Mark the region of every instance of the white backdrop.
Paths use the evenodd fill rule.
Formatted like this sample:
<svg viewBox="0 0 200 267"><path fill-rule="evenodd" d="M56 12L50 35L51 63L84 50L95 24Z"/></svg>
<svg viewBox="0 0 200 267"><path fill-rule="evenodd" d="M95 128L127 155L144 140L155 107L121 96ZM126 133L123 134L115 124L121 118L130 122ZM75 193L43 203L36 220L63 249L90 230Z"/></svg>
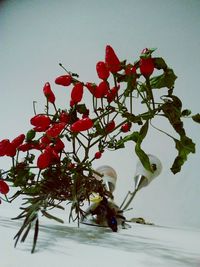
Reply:
<svg viewBox="0 0 200 267"><path fill-rule="evenodd" d="M0 1L0 110L1 114L0 139L13 138L30 128L29 119L33 114L32 103L35 99L39 110L45 102L42 93L42 87L46 81L53 83L55 77L64 73L58 65L61 61L69 70L79 73L82 81L95 81L97 77L95 69L96 62L104 58L104 51L106 44L112 45L120 59L135 60L144 47L157 47L156 55L164 57L169 65L174 69L178 77L175 91L182 100L185 108L192 108L193 113L200 112L199 104L200 94L199 82L200 64L200 1L196 0L149 0L99 1L95 0L81 1L71 1L67 0L51 1L28 0L14 1ZM163 163L164 167L162 174L148 187L139 192L133 204L133 210L129 212L128 217L141 216L158 224L200 227L200 211L199 207L200 191L199 161L200 157L200 125L186 121L185 125L188 133L196 143L197 153L190 156L181 173L174 176L169 170L176 153L173 142L169 141L166 137L152 130L148 139L144 144L144 148L147 152L157 155ZM116 202L120 203L127 191L133 187L133 177L135 170L136 158L131 145L118 153L105 153L97 165L108 164L114 167L118 174L118 181L115 196ZM59 87L55 93L62 106L69 102L67 97ZM0 158L0 168L7 168L10 163L9 159ZM3 214L2 205L0 207Z"/></svg>

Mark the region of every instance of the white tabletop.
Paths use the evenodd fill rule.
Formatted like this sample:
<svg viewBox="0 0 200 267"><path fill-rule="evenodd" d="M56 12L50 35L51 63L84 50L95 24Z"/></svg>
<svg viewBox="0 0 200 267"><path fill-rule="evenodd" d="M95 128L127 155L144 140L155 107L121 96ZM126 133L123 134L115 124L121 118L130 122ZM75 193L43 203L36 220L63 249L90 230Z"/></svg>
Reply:
<svg viewBox="0 0 200 267"><path fill-rule="evenodd" d="M99 267L105 266L114 267L119 266L123 267L130 266L140 267L162 266L171 267L175 266L200 267L200 230L196 229L184 229L151 225L143 225L131 223L131 228L127 229L120 229L116 234L109 229L92 226L82 225L78 229L76 224L69 224L61 225L43 221L40 226L40 232L36 251L33 255L30 252L32 245L32 232L25 243L19 243L15 249L13 238L19 229L21 222L17 221L13 221L8 218L0 217L0 266L3 267L36 267L56 267L54 266L63 267L67 266L74 267Z"/></svg>

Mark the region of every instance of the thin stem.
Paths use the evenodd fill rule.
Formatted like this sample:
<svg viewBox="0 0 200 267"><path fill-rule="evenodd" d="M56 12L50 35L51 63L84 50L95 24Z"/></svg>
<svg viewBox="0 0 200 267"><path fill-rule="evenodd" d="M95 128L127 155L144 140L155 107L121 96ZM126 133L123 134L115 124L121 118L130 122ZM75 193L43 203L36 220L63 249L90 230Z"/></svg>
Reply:
<svg viewBox="0 0 200 267"><path fill-rule="evenodd" d="M58 112L58 111L56 107L55 103L53 103L54 108L56 112L57 114Z"/></svg>
<svg viewBox="0 0 200 267"><path fill-rule="evenodd" d="M33 101L33 107L34 115L38 114L37 113L36 110L36 106L34 105L38 102L37 101Z"/></svg>
<svg viewBox="0 0 200 267"><path fill-rule="evenodd" d="M150 121L150 125L155 129L159 131L168 136L174 140L175 138L173 136L166 132L157 127L152 124L151 119Z"/></svg>
<svg viewBox="0 0 200 267"><path fill-rule="evenodd" d="M154 98L152 90L150 83L149 77L146 77L146 82L147 96L150 100L152 100L153 109L155 109L155 105Z"/></svg>
<svg viewBox="0 0 200 267"><path fill-rule="evenodd" d="M148 102L145 98L141 93L139 89L137 87L136 89L139 95L143 100L147 107L149 111L152 111L151 107Z"/></svg>
<svg viewBox="0 0 200 267"><path fill-rule="evenodd" d="M132 115L132 109L133 101L132 96L132 92L131 90L130 97L130 112Z"/></svg>
<svg viewBox="0 0 200 267"><path fill-rule="evenodd" d="M37 180L36 180L38 184L40 176L41 172L41 170L39 170L37 177Z"/></svg>
<svg viewBox="0 0 200 267"><path fill-rule="evenodd" d="M126 197L125 201L123 201L123 205L128 197L129 194L130 196L130 197L128 201L123 208L121 204L120 208L123 210L127 210L127 209L135 196L138 190L139 189L135 189L132 193L129 191L127 196Z"/></svg>
<svg viewBox="0 0 200 267"><path fill-rule="evenodd" d="M59 63L59 66L64 70L71 76L72 76L72 72L68 71L62 64L63 63ZM73 79L74 81L79 82L79 80L73 77Z"/></svg>

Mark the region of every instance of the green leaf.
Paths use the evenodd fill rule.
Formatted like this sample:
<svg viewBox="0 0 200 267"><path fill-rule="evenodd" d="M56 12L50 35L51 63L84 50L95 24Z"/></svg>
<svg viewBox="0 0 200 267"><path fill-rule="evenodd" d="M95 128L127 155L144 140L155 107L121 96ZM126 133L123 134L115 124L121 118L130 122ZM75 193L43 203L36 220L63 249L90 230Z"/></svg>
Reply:
<svg viewBox="0 0 200 267"><path fill-rule="evenodd" d="M150 163L149 158L145 152L141 149L140 144L137 143L135 147L135 151L141 162L145 169L146 169L151 172L152 172L152 168Z"/></svg>
<svg viewBox="0 0 200 267"><path fill-rule="evenodd" d="M199 113L192 116L193 121L194 121L198 123L200 123L200 114Z"/></svg>
<svg viewBox="0 0 200 267"><path fill-rule="evenodd" d="M77 111L81 114L85 114L87 111L86 105L84 104L78 104L76 107Z"/></svg>
<svg viewBox="0 0 200 267"><path fill-rule="evenodd" d="M143 126L141 128L139 133L139 137L137 141L136 142L135 151L141 162L145 169L147 169L147 170L152 172L152 168L148 157L146 153L142 150L141 145L142 142L146 136L146 135L148 131L149 123L148 119Z"/></svg>
<svg viewBox="0 0 200 267"><path fill-rule="evenodd" d="M175 174L178 172L180 172L182 166L185 162L187 160L187 156L191 153L195 153L195 145L192 140L188 137L187 136L183 136L180 140L178 140L174 138L176 148L178 151L178 155L175 159L173 164L171 168L171 171Z"/></svg>
<svg viewBox="0 0 200 267"><path fill-rule="evenodd" d="M164 73L158 76L152 77L150 80L150 85L152 89L156 89L165 88L165 87L170 89L174 87L174 84L177 77L174 73L173 70L168 68Z"/></svg>
<svg viewBox="0 0 200 267"><path fill-rule="evenodd" d="M163 58L154 58L154 62L155 68L160 69L158 70L163 69L167 69L167 65L164 60Z"/></svg>
<svg viewBox="0 0 200 267"><path fill-rule="evenodd" d="M102 128L99 121L97 120L96 122L95 120L94 127L96 129L95 133L91 133L90 135L91 137L95 137L100 135L104 135L105 133L105 129Z"/></svg>
<svg viewBox="0 0 200 267"><path fill-rule="evenodd" d="M183 123L181 120L181 113L182 103L180 99L178 97L174 96L172 96L168 97L172 99L172 101L170 100L164 104L162 105L162 109L164 113L166 118L167 118L174 129L180 136L184 136L185 135L185 131L183 127Z"/></svg>
<svg viewBox="0 0 200 267"><path fill-rule="evenodd" d="M47 212L43 210L41 211L44 216L50 219L52 219L60 223L64 223L65 222L61 219L52 215Z"/></svg>
<svg viewBox="0 0 200 267"><path fill-rule="evenodd" d="M131 92L136 88L132 85L134 85L135 77L133 75L129 75L131 76L128 76L127 84L127 88L125 89L124 94L125 97L129 97L131 94Z"/></svg>
<svg viewBox="0 0 200 267"><path fill-rule="evenodd" d="M151 57L151 54L158 48L148 48L148 52L146 52L140 55L140 58L147 58Z"/></svg>
<svg viewBox="0 0 200 267"><path fill-rule="evenodd" d="M38 217L35 223L34 235L33 240L33 246L31 252L32 253L34 253L37 242L39 230L39 220Z"/></svg>
<svg viewBox="0 0 200 267"><path fill-rule="evenodd" d="M128 118L126 119L130 122L137 123L138 125L142 125L142 122L140 114L139 116L135 116L134 114L128 112L124 112L122 115L123 118Z"/></svg>
<svg viewBox="0 0 200 267"><path fill-rule="evenodd" d="M33 129L32 129L28 131L26 135L26 142L29 142L35 137L36 133Z"/></svg>
<svg viewBox="0 0 200 267"><path fill-rule="evenodd" d="M26 236L27 237L29 232L31 228L31 223L30 223L27 228L24 234L21 239L21 242L24 242L26 240Z"/></svg>
<svg viewBox="0 0 200 267"><path fill-rule="evenodd" d="M181 116L186 117L190 115L191 115L191 110L186 109L182 111Z"/></svg>
<svg viewBox="0 0 200 267"><path fill-rule="evenodd" d="M118 141L117 142L115 145L115 149L117 149L124 148L124 144L129 141L132 141L137 142L139 137L139 132L136 132L136 131L132 133L131 134L126 136L126 137L123 138Z"/></svg>

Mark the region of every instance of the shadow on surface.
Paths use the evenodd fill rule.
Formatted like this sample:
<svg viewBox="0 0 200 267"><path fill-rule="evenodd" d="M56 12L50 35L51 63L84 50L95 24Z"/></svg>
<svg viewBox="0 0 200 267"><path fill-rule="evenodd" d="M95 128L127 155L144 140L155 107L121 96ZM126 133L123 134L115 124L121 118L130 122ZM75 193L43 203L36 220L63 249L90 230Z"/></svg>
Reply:
<svg viewBox="0 0 200 267"><path fill-rule="evenodd" d="M132 231L124 229L116 233L107 228L83 225L81 224L79 228L74 224L70 225L47 225L43 226L41 223L39 230L40 229L39 237L37 247L37 252L47 251L59 254L59 253L70 254L72 243L82 244L90 246L102 247L106 248L134 253L141 253L146 254L149 256L157 257L169 262L169 264L176 264L182 266L200 266L200 255L191 252L179 247L173 247L170 245L155 238L151 238L139 235L136 230L134 235L134 223L132 226ZM0 227L4 227L7 229L13 229L17 232L21 224L21 221L14 221L0 217ZM32 241L31 236L33 236L33 230L25 244L19 244L17 249L30 251L32 246Z"/></svg>

